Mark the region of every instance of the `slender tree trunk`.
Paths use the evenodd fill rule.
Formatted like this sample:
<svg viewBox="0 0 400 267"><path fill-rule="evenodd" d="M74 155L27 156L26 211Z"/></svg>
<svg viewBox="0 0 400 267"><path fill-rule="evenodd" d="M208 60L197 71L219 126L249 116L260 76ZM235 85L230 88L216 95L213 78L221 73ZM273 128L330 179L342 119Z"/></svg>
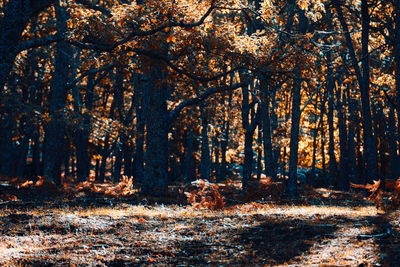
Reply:
<svg viewBox="0 0 400 267"><path fill-rule="evenodd" d="M90 127L91 119L89 114L85 111L82 118L82 122L77 130L75 134L76 151L77 161L77 176L78 182L82 182L89 178L90 169L89 144L89 139ZM95 84L94 79L95 79L94 74L91 73L88 75L87 82L85 100L85 106L86 110L91 111L93 106L93 100L94 88ZM74 88L75 94L74 98L75 102L80 102L80 97L79 93L78 88ZM80 105L76 104L78 110L81 110Z"/></svg>
<svg viewBox="0 0 400 267"><path fill-rule="evenodd" d="M191 129L190 127L187 131L187 142L186 157L185 162L184 179L185 183L188 183L192 181L194 176L193 173L193 134Z"/></svg>
<svg viewBox="0 0 400 267"><path fill-rule="evenodd" d="M262 164L262 146L263 140L261 124L260 122L258 129L257 144L257 180L260 181L262 172L263 171Z"/></svg>
<svg viewBox="0 0 400 267"><path fill-rule="evenodd" d="M368 172L367 173L367 181L372 182L373 179L377 179L378 174L377 165L377 152L376 145L373 139L373 135L371 111L370 105L369 92L370 77L369 76L369 56L368 51L369 37L370 19L367 0L361 0L362 33L361 41L362 49L361 53L362 59L362 72L361 72L355 52L352 39L340 5L337 1L333 1L337 11L339 20L344 32L351 61L356 74L361 93L361 100L362 104L361 107L363 132L364 155L367 165Z"/></svg>
<svg viewBox="0 0 400 267"><path fill-rule="evenodd" d="M396 95L397 105L396 109L397 113L397 142L400 146L400 0L394 0L394 20L395 18L394 49L393 53L394 55L395 73ZM399 166L400 162L400 158L398 155L397 157L397 166ZM396 143L396 152L398 147ZM398 171L397 174L399 174Z"/></svg>
<svg viewBox="0 0 400 267"><path fill-rule="evenodd" d="M224 127L223 134L221 142L221 158L220 173L221 179L226 179L227 167L227 165L226 154L229 141L230 123L229 115L228 116L224 122ZM230 110L232 102L232 91L231 91L228 98L228 103L227 107L228 111ZM225 113L229 114L229 112Z"/></svg>
<svg viewBox="0 0 400 267"><path fill-rule="evenodd" d="M327 82L328 104L328 114L327 112L329 131L329 147L328 151L329 157L329 181L330 185L335 185L336 180L337 176L337 165L335 153L334 122L334 81L332 69L332 63L331 54L329 50L326 54L327 64Z"/></svg>
<svg viewBox="0 0 400 267"><path fill-rule="evenodd" d="M272 143L271 129L270 108L270 95L268 85L268 81L266 77L263 77L261 81L262 100L261 104L262 116L262 123L264 150L264 160L266 175L271 177L273 181L277 181L277 174L276 161L274 157L274 153Z"/></svg>
<svg viewBox="0 0 400 267"><path fill-rule="evenodd" d="M200 105L201 121L202 125L201 134L201 154L200 171L200 175L201 179L207 179L207 181L210 177L210 169L211 165L210 152L209 146L208 127L208 115L204 104L203 101Z"/></svg>
<svg viewBox="0 0 400 267"><path fill-rule="evenodd" d="M116 143L114 151L115 153L115 164L113 170L113 181L114 183L118 183L119 182L121 177L122 163L123 155L121 146L125 144L124 136L121 136L119 141Z"/></svg>
<svg viewBox="0 0 400 267"><path fill-rule="evenodd" d="M344 110L343 97L342 89L337 87L337 105L338 117L339 139L340 146L339 173L337 185L338 189L343 190L347 190L349 185L348 172L348 164L349 160L348 155L348 144L347 127L347 123Z"/></svg>
<svg viewBox="0 0 400 267"><path fill-rule="evenodd" d="M103 183L105 182L105 176L106 172L107 160L109 156L110 152L109 143L109 134L107 134L105 138L105 139L101 155L101 160L99 169L99 173L98 180L96 180L96 182Z"/></svg>
<svg viewBox="0 0 400 267"><path fill-rule="evenodd" d="M321 133L321 138L320 136L321 143L321 147L322 165L322 175L325 179L326 177L326 166L325 147L325 130L324 123L325 105L325 95L323 95L322 98L321 102L321 106L320 111L321 109L320 119L319 126L320 124L319 130Z"/></svg>
<svg viewBox="0 0 400 267"><path fill-rule="evenodd" d="M289 178L287 183L286 192L287 196L296 197L297 195L297 172L298 152L299 134L301 113L300 111L301 97L300 93L301 85L301 80L298 78L294 79L292 95L293 93L292 102L292 120L290 138L290 143L289 166ZM295 72L297 76L301 74L300 70L296 66L297 70Z"/></svg>
<svg viewBox="0 0 400 267"><path fill-rule="evenodd" d="M286 195L293 197L297 197L297 175L298 153L299 134L300 128L301 110L300 112L301 98L301 78L302 72L300 68L300 64L296 64L294 71L295 78L293 83L292 102L292 121L290 139L289 171L289 177L286 189ZM307 18L304 13L301 9L298 14L299 16L299 30L301 34L305 34L307 30L308 26L308 22Z"/></svg>
<svg viewBox="0 0 400 267"><path fill-rule="evenodd" d="M136 179L142 183L144 183L144 146L145 128L144 115L143 113L145 105L145 92L143 89L141 81L142 75L135 75L134 79L135 95L136 122L136 127L135 142L136 146L135 157L135 173Z"/></svg>
<svg viewBox="0 0 400 267"><path fill-rule="evenodd" d="M387 127L388 137L389 153L390 171L390 175L391 179L397 179L398 177L398 170L399 168L398 161L396 133L396 125L395 112L393 106L390 106L389 113L389 115Z"/></svg>
<svg viewBox="0 0 400 267"><path fill-rule="evenodd" d="M348 131L348 165L348 171L349 181L353 183L357 183L357 164L356 153L355 138L356 132L355 134L356 120L356 104L357 102L353 99L352 98L350 89L351 85L349 84L348 83L346 92L347 98L347 104L349 108L349 114L350 114L349 118Z"/></svg>
<svg viewBox="0 0 400 267"><path fill-rule="evenodd" d="M250 103L249 96L249 86L244 86L242 89L242 93L243 97L242 102L242 121L244 132L244 155L242 185L243 190L246 191L250 188L250 183L252 178L253 164L253 142L254 132L256 128L257 124L256 113L254 110L254 102Z"/></svg>

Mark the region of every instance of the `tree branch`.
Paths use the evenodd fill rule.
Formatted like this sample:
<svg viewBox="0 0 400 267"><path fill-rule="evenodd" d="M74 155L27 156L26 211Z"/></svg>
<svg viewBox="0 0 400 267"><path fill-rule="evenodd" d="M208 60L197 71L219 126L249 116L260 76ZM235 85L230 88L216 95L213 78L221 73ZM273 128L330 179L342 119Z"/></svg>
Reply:
<svg viewBox="0 0 400 267"><path fill-rule="evenodd" d="M104 15L108 17L111 17L112 15L110 11L108 9L98 5L94 4L89 1L85 0L75 0L76 2L85 6L89 8L90 9L101 12Z"/></svg>
<svg viewBox="0 0 400 267"><path fill-rule="evenodd" d="M221 93L225 91L235 90L244 86L246 86L250 83L252 79L247 80L247 81L234 84L235 85L228 86L214 87L209 89L197 96L183 101L179 104L172 110L169 113L169 118L170 122L172 122L182 110L186 107L194 105L200 102L217 93Z"/></svg>
<svg viewBox="0 0 400 267"><path fill-rule="evenodd" d="M28 49L35 48L42 46L48 45L58 41L60 41L64 39L64 37L62 34L58 33L52 35L44 37L26 41L19 44L18 45L16 49L17 52L20 52Z"/></svg>

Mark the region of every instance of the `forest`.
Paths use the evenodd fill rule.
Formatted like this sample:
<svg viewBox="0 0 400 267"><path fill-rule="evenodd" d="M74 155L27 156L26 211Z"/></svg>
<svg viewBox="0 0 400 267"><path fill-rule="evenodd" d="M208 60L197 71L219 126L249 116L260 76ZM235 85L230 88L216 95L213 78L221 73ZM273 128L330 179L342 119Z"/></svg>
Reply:
<svg viewBox="0 0 400 267"><path fill-rule="evenodd" d="M400 126L400 0L21 0L0 0L0 223L0 266L117 266L156 265L247 265L251 266L328 264L325 266L393 266L400 262Z"/></svg>

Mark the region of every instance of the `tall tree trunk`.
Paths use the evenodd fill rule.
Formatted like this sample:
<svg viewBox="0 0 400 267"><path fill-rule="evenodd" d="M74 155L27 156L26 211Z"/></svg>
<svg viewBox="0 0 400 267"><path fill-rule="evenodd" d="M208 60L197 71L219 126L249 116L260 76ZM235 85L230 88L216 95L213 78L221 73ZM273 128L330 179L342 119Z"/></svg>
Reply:
<svg viewBox="0 0 400 267"><path fill-rule="evenodd" d="M357 183L358 182L357 173L357 161L356 156L355 135L356 135L355 130L356 125L357 121L356 116L357 118L356 105L356 101L352 98L350 89L351 85L347 83L347 88L346 92L347 98L347 104L349 108L349 112L350 116L349 115L348 134L348 162L347 167L348 165L348 171L349 181L353 183Z"/></svg>
<svg viewBox="0 0 400 267"><path fill-rule="evenodd" d="M190 127L187 131L187 142L186 157L185 161L184 178L185 183L191 182L192 181L194 176L193 173L193 148L193 134L191 129Z"/></svg>
<svg viewBox="0 0 400 267"><path fill-rule="evenodd" d="M349 185L348 174L348 164L349 160L348 155L348 146L347 127L347 123L344 110L344 105L342 89L337 87L336 99L337 98L338 125L339 131L340 154L339 163L340 168L339 169L339 174L337 184L338 189L343 190L347 190Z"/></svg>
<svg viewBox="0 0 400 267"><path fill-rule="evenodd" d="M262 123L264 150L264 162L266 175L271 177L273 181L276 181L277 177L276 161L274 157L274 153L272 143L271 129L270 106L270 95L267 77L263 77L261 81L262 100L261 105L262 119Z"/></svg>
<svg viewBox="0 0 400 267"><path fill-rule="evenodd" d="M320 136L321 143L321 147L322 165L322 174L325 179L326 177L326 166L325 147L325 128L324 124L325 106L325 95L323 95L322 98L323 98L321 101L321 106L320 111L321 109L320 119L319 126L320 124L319 130L321 133L321 138Z"/></svg>
<svg viewBox="0 0 400 267"><path fill-rule="evenodd" d="M262 133L261 122L258 127L257 146L257 180L260 181L263 170L262 165L262 149L263 137Z"/></svg>
<svg viewBox="0 0 400 267"><path fill-rule="evenodd" d="M232 91L230 91L228 99L228 103L227 107L228 111L226 113L228 117L226 118L225 119L223 129L223 134L221 142L221 158L220 173L221 179L226 179L227 167L227 165L226 154L229 141L230 123L229 115L229 111L231 107L232 101Z"/></svg>
<svg viewBox="0 0 400 267"><path fill-rule="evenodd" d="M242 121L244 132L244 155L242 179L242 187L245 192L250 188L250 184L252 176L253 166L253 141L254 133L258 123L257 118L254 105L255 105L254 99L250 104L249 95L249 86L244 86L242 89Z"/></svg>
<svg viewBox="0 0 400 267"><path fill-rule="evenodd" d="M141 81L142 76L136 75L134 77L135 97L136 123L135 145L136 143L135 159L134 164L135 162L135 171L136 179L142 183L144 183L144 146L145 126L143 110L145 106L146 99Z"/></svg>
<svg viewBox="0 0 400 267"><path fill-rule="evenodd" d="M332 69L332 64L331 53L329 50L326 54L327 64L327 82L328 104L328 114L327 112L329 131L329 147L328 151L329 157L329 181L330 185L335 185L337 174L337 165L335 153L334 122L334 81Z"/></svg>
<svg viewBox="0 0 400 267"><path fill-rule="evenodd" d="M202 126L201 133L201 152L200 173L200 178L203 179L207 179L207 181L210 177L210 169L211 165L210 152L209 144L208 129L208 115L205 106L204 102L203 101L200 105L201 121Z"/></svg>
<svg viewBox="0 0 400 267"><path fill-rule="evenodd" d="M300 112L301 98L301 72L300 64L296 64L294 71L295 78L293 83L292 102L292 121L290 139L289 171L289 178L287 184L286 191L286 195L293 197L297 197L297 175L298 153L299 134L300 128L301 110ZM299 30L301 34L306 34L308 26L308 21L305 15L303 10L299 10Z"/></svg>
<svg viewBox="0 0 400 267"><path fill-rule="evenodd" d="M82 182L89 178L90 169L89 144L89 137L91 120L90 116L88 112L84 112L80 126L76 131L75 135L75 139L77 162L77 176L78 182ZM91 111L93 106L93 101L95 81L95 77L93 73L89 73L87 78L87 82L85 98L85 106L86 110ZM72 90L76 92L74 94L74 99L78 110L82 110L81 109L80 105L76 102L80 102L80 97L79 92L77 86Z"/></svg>
<svg viewBox="0 0 400 267"><path fill-rule="evenodd" d="M396 109L397 113L397 142L400 146L400 0L394 0L395 29L394 38L394 49L393 53L394 55L395 73L396 95L397 105ZM397 157L398 158L396 164L400 164L400 158L398 155ZM396 152L398 147L396 143Z"/></svg>
<svg viewBox="0 0 400 267"><path fill-rule="evenodd" d="M168 93L168 88L164 81L167 70L162 62L156 62L158 65L153 65L151 70L147 77L147 81L144 89L147 95L146 100L145 112L146 128L147 132L146 139L145 167L145 179L142 185L142 193L157 196L167 194L168 178L168 158L169 154L168 149L168 135L170 123L168 119L167 101Z"/></svg>
<svg viewBox="0 0 400 267"><path fill-rule="evenodd" d="M389 114L389 115L387 127L388 137L389 153L390 171L390 175L389 175L391 179L396 179L398 178L399 170L398 160L396 136L396 123L394 107L390 105Z"/></svg>
<svg viewBox="0 0 400 267"><path fill-rule="evenodd" d="M298 152L299 134L300 126L301 110L300 112L301 96L300 92L301 86L301 80L298 78L296 78L293 83L292 98L292 120L290 138L290 143L289 166L289 178L287 183L286 192L287 196L296 197L297 195L297 174ZM296 76L300 75L300 70L296 66L297 70L295 70Z"/></svg>
<svg viewBox="0 0 400 267"><path fill-rule="evenodd" d="M369 92L370 77L369 76L369 56L368 51L369 37L370 19L367 0L362 0L361 5L362 29L362 34L361 41L362 49L361 53L362 59L362 73L361 71L356 56L352 39L340 5L337 1L333 2L337 11L339 20L344 32L347 46L353 68L354 68L361 93L361 100L362 104L361 106L363 133L364 157L367 164L367 181L372 182L373 179L377 179L378 174L377 165L377 152L376 145L373 139L373 135L371 111L370 105Z"/></svg>
<svg viewBox="0 0 400 267"><path fill-rule="evenodd" d="M66 102L66 84L68 83L69 75L69 59L72 53L70 45L66 41L61 41L56 44L56 50L54 66L54 72L52 82L52 87L49 106L49 111L50 121L46 128L45 144L44 153L45 158L44 163L44 176L53 181L57 184L61 184L60 170L61 166L61 151L63 150L64 126L63 110ZM57 22L56 23L58 31L65 33L67 30L67 25L68 15L64 7L61 7L59 1L56 1L55 10Z"/></svg>
<svg viewBox="0 0 400 267"><path fill-rule="evenodd" d="M48 6L55 0L37 0L33 1L21 0L9 0L4 9L4 15L0 22L0 63L0 90L3 90L5 84L6 84L9 74L14 63L15 58L18 52L16 49L16 44L18 44L22 33L28 23L29 19Z"/></svg>

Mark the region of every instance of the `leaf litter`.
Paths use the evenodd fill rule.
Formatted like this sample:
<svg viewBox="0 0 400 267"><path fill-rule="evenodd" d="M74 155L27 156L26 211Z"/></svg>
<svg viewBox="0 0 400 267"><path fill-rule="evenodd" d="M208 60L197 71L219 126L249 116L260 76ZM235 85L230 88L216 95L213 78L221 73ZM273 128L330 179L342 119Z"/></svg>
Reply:
<svg viewBox="0 0 400 267"><path fill-rule="evenodd" d="M286 203L280 204L257 202L229 206L216 210L178 205L152 205L121 203L114 200L102 201L100 205L82 207L52 202L29 206L9 204L1 209L0 265L9 266L25 265L32 266L123 266L148 265L247 265L255 266L268 265L296 266L301 265L359 265L370 266L383 265L389 266L398 259L399 239L400 220L397 212L384 213L368 202L361 206L352 205L344 198L341 205L319 205ZM388 231L383 225L390 225L391 233L386 236L379 235Z"/></svg>

